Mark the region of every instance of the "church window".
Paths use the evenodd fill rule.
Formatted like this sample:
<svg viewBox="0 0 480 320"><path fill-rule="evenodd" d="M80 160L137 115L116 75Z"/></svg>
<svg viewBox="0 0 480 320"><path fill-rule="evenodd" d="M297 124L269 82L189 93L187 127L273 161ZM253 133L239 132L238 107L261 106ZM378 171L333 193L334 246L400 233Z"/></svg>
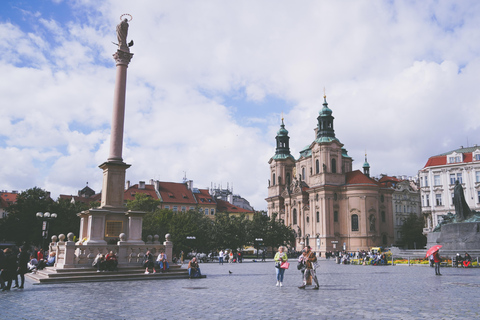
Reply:
<svg viewBox="0 0 480 320"><path fill-rule="evenodd" d="M273 177L272 182L273 180L273 185L277 184L276 183L276 177L275 173L273 173Z"/></svg>
<svg viewBox="0 0 480 320"><path fill-rule="evenodd" d="M293 223L294 225L297 224L297 211L294 207L293 212Z"/></svg>
<svg viewBox="0 0 480 320"><path fill-rule="evenodd" d="M306 219L307 225L309 222L309 216L307 216Z"/></svg>
<svg viewBox="0 0 480 320"><path fill-rule="evenodd" d="M305 167L303 167L302 170L302 180L305 180Z"/></svg>
<svg viewBox="0 0 480 320"><path fill-rule="evenodd" d="M352 231L359 231L358 219L358 215L357 214L353 214L351 217L351 227Z"/></svg>
<svg viewBox="0 0 480 320"><path fill-rule="evenodd" d="M386 222L386 215L384 210L383 212L382 210L381 215L382 222Z"/></svg>
<svg viewBox="0 0 480 320"><path fill-rule="evenodd" d="M319 174L320 173L319 164L319 160L317 159L315 163L316 169L316 174Z"/></svg>
<svg viewBox="0 0 480 320"><path fill-rule="evenodd" d="M290 185L291 180L289 171L286 175L287 186L288 185Z"/></svg>
<svg viewBox="0 0 480 320"><path fill-rule="evenodd" d="M334 211L334 222L338 222L338 211Z"/></svg>
<svg viewBox="0 0 480 320"><path fill-rule="evenodd" d="M336 171L336 159L332 159L331 162L331 171L332 173L336 173L337 169Z"/></svg>
<svg viewBox="0 0 480 320"><path fill-rule="evenodd" d="M320 215L318 211L316 213L316 222L319 223L320 221Z"/></svg>

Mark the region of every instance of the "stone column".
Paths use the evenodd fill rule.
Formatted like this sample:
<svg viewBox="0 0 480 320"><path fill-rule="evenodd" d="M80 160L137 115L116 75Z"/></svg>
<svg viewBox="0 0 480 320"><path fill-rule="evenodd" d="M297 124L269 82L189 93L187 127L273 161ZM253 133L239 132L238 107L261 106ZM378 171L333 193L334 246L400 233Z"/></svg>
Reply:
<svg viewBox="0 0 480 320"><path fill-rule="evenodd" d="M113 104L112 125L111 131L110 152L108 162L113 161L118 162L123 162L122 156L123 138L124 124L125 104L126 88L127 68L130 61L133 56L134 55L129 52L118 50L113 56L116 62L116 78Z"/></svg>
<svg viewBox="0 0 480 320"><path fill-rule="evenodd" d="M128 228L127 243L130 244L137 244L141 245L145 244L142 239L142 225L144 212L141 212L129 211L125 214L128 216Z"/></svg>
<svg viewBox="0 0 480 320"><path fill-rule="evenodd" d="M89 209L88 225L89 225L87 237L86 245L91 244L101 244L105 245L106 243L104 235L105 235L105 217L108 212L100 209Z"/></svg>

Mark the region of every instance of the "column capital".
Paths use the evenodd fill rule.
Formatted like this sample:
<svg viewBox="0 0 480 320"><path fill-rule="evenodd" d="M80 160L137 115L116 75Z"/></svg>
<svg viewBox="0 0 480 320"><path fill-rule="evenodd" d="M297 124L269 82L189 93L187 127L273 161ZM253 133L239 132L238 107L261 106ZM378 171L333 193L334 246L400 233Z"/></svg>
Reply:
<svg viewBox="0 0 480 320"><path fill-rule="evenodd" d="M128 65L131 60L133 56L133 54L125 51L119 50L117 50L117 52L113 54L113 56L116 62L116 65L123 65L128 66Z"/></svg>

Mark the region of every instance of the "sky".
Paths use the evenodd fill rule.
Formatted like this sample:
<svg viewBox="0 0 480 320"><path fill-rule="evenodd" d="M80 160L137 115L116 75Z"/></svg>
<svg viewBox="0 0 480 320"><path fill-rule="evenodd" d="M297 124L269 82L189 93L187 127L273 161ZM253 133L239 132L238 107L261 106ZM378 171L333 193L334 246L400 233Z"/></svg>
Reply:
<svg viewBox="0 0 480 320"><path fill-rule="evenodd" d="M269 160L275 153L275 138L283 115L286 128L289 132L291 153L296 159L304 147L313 142L318 113L322 107L324 93L335 118L335 134L354 159L353 170L362 169L366 151L373 177L381 174L415 176L431 156L480 143L480 1L326 1L248 0L244 1L122 0L2 0L0 4L0 158L0 190L25 190L36 186L51 192L54 199L60 194L75 194L86 185L100 193L103 175L98 166L108 159L115 76L116 28L122 14L131 14L127 41L134 40L133 57L128 67L123 160L132 165L127 171L127 178L132 184L151 180L181 182L185 176L198 188L233 186L233 192L249 200L256 210L265 210L269 175Z"/></svg>

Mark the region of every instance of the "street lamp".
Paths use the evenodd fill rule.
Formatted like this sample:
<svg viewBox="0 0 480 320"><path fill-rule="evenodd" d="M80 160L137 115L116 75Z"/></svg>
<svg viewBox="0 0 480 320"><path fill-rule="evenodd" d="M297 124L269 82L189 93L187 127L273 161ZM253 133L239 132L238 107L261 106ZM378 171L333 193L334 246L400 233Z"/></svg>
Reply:
<svg viewBox="0 0 480 320"><path fill-rule="evenodd" d="M258 260L258 255L259 247L262 243L263 242L263 238L255 238L257 253L257 258Z"/></svg>
<svg viewBox="0 0 480 320"><path fill-rule="evenodd" d="M57 214L56 213L52 213L52 214L48 212L42 213L43 212L38 212L37 211L36 216L39 220L43 221L42 226L42 249L46 248L45 247L45 241L48 237L48 232L51 219L52 220L57 218Z"/></svg>
<svg viewBox="0 0 480 320"><path fill-rule="evenodd" d="M190 250L193 251L194 240L196 240L196 237L194 236L187 236L186 239L189 240L193 240L190 242L192 242L190 246Z"/></svg>

